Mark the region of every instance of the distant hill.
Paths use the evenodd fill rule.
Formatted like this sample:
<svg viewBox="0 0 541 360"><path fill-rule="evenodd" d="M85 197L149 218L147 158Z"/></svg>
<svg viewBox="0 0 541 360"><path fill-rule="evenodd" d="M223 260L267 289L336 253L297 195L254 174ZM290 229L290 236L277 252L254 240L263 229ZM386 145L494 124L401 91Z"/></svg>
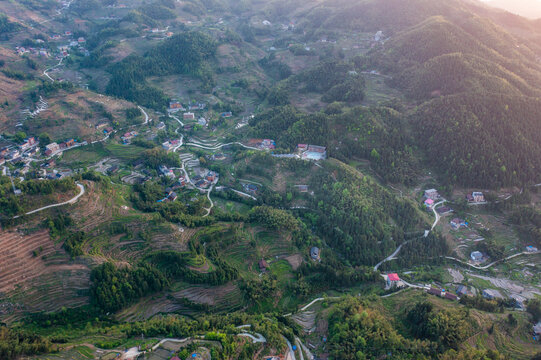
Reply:
<svg viewBox="0 0 541 360"><path fill-rule="evenodd" d="M490 6L503 9L512 13L526 17L532 19L537 19L541 18L541 1L537 0L485 0L486 4Z"/></svg>
<svg viewBox="0 0 541 360"><path fill-rule="evenodd" d="M527 33L530 37L538 31L536 22L486 7L479 3L459 0L389 0L369 1L354 3L334 0L325 2L326 16L320 17L322 7L314 7L305 15L313 21L303 24L315 34L336 29L369 32L383 31L386 39L373 47L367 55L359 57L356 61L362 70L378 70L390 76L389 84L404 91L415 106L410 112L418 146L426 151L428 160L449 182L470 185L496 187L540 180L541 168L541 149L536 133L541 133L541 119L535 116L541 95L541 52L535 39L518 36L516 29L529 29Z"/></svg>

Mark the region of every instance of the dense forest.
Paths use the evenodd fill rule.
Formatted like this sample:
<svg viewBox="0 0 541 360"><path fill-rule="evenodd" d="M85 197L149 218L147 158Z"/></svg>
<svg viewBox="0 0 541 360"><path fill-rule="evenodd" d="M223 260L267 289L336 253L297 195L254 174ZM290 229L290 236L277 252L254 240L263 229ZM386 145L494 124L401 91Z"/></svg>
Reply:
<svg viewBox="0 0 541 360"><path fill-rule="evenodd" d="M191 74L199 77L207 88L212 87L213 79L211 70L205 64L207 60L212 58L216 51L216 42L208 35L198 32L185 32L171 37L155 47L144 56L131 55L110 67L111 77L106 90L107 94L124 98L152 108L163 110L167 105L167 98L162 91L147 84L145 78L149 76L162 76L176 74Z"/></svg>
<svg viewBox="0 0 541 360"><path fill-rule="evenodd" d="M414 204L407 200L399 199L369 178L342 164L337 162L325 165L331 167L328 172L322 172L314 177L310 186L317 190L312 202L313 209L317 209L318 223L317 229L327 241L329 245L338 251L353 265L373 265L384 258L404 240L407 232L422 233L425 222ZM397 225L393 227L388 225L392 220Z"/></svg>
<svg viewBox="0 0 541 360"><path fill-rule="evenodd" d="M429 303L420 303L409 309L404 322L411 334L404 335L398 332L389 319L384 316L381 311L371 305L368 300L361 300L354 298L346 298L332 310L329 320L329 351L332 359L373 359L387 357L390 353L394 359L472 359L495 360L505 359L504 356L493 350L475 349L468 348L461 350L457 350L462 341L473 334L472 320L466 311L458 310L437 310Z"/></svg>

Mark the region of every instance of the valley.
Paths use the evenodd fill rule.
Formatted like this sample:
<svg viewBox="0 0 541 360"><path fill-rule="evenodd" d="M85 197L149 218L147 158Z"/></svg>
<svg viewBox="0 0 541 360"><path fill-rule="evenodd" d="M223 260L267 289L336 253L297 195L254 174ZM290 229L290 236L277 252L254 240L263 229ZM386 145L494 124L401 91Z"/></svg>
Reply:
<svg viewBox="0 0 541 360"><path fill-rule="evenodd" d="M541 27L535 22L468 1L413 0L349 1L110 0L0 0L0 359L381 359L537 359L541 351L541 121L537 118L541 88Z"/></svg>

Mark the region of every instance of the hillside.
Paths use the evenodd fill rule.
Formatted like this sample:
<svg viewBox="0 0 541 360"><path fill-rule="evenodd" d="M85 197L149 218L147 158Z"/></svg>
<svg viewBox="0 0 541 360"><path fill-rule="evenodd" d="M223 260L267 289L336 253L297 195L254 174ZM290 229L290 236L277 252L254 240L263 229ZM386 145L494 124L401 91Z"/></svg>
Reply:
<svg viewBox="0 0 541 360"><path fill-rule="evenodd" d="M493 9L475 0L131 0L8 0L0 4L0 64L0 359L58 360L120 359L175 360L344 359L531 360L541 349L535 326L541 319L541 119L541 28L538 22Z"/></svg>

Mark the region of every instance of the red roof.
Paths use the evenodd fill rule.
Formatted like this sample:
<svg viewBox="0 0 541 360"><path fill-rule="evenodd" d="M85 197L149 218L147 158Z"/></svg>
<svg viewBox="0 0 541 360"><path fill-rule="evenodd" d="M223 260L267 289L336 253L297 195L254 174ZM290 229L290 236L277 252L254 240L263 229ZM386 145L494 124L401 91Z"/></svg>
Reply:
<svg viewBox="0 0 541 360"><path fill-rule="evenodd" d="M389 281L400 281L400 279L398 275L399 274L393 273L389 274L388 273L388 277Z"/></svg>

